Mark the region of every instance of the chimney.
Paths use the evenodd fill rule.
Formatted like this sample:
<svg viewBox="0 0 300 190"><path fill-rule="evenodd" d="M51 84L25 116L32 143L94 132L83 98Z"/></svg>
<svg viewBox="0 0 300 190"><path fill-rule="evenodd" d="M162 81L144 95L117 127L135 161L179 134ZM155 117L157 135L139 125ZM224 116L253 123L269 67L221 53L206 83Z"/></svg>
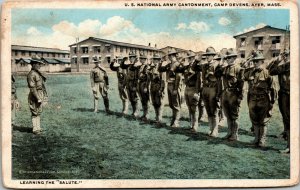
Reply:
<svg viewBox="0 0 300 190"><path fill-rule="evenodd" d="M157 44L155 44L155 48L157 48Z"/></svg>
<svg viewBox="0 0 300 190"><path fill-rule="evenodd" d="M151 43L149 43L148 46L151 47Z"/></svg>

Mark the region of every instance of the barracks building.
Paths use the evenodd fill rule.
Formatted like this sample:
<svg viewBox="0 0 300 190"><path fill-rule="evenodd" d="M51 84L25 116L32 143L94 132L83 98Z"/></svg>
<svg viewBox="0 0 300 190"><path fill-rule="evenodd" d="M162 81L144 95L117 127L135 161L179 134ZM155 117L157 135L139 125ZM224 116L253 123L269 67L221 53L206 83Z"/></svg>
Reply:
<svg viewBox="0 0 300 190"><path fill-rule="evenodd" d="M42 73L43 72L70 72L71 70L70 57L69 51L65 50L56 49L56 48L35 47L31 46L13 45L12 45L11 48L11 64L12 72L16 73L25 72L29 72L31 69L31 65L29 64L31 60L32 55L36 54L37 55L42 58L42 59L46 64L45 66L41 68Z"/></svg>
<svg viewBox="0 0 300 190"><path fill-rule="evenodd" d="M233 36L236 40L236 48L240 58L247 58L250 54L252 50L257 50L261 51L266 59L267 60L269 60L279 55L281 51L285 48L289 48L290 46L290 34L289 30L286 30L269 26L268 25L261 28L240 34Z"/></svg>
<svg viewBox="0 0 300 190"><path fill-rule="evenodd" d="M160 53L161 51L155 47L151 47L151 43L147 46L115 41L92 37L89 38L79 42L73 44L68 47L70 47L71 69L72 72L81 72L90 71L94 66L93 62L93 57L97 57L101 62L104 67L109 67L109 62L117 56L121 56L126 57L128 56L129 52L133 51L138 57L141 51L149 58L152 57L154 53Z"/></svg>

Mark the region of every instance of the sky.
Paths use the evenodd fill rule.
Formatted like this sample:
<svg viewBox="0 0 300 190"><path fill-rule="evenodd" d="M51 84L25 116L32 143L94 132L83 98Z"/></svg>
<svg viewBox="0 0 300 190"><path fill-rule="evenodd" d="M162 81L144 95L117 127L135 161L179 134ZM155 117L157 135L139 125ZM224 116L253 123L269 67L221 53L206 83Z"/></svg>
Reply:
<svg viewBox="0 0 300 190"><path fill-rule="evenodd" d="M91 36L95 37L143 45L156 44L158 48L162 48L166 46L172 46L195 51L204 51L208 46L212 46L217 50L224 48L235 47L235 42L234 35L268 25L275 27L284 29L289 23L290 17L289 10L281 9L196 9L180 9L176 10L164 9L12 9L12 43L15 44L69 49L69 45L75 43L77 36L81 41Z"/></svg>

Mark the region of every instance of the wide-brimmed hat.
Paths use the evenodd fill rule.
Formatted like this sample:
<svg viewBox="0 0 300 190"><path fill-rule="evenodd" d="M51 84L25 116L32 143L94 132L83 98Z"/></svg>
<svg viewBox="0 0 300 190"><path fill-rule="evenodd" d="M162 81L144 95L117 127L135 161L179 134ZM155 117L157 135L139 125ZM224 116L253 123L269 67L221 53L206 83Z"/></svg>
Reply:
<svg viewBox="0 0 300 190"><path fill-rule="evenodd" d="M222 59L222 55L219 53L217 53L214 57L213 59L216 60L221 60Z"/></svg>
<svg viewBox="0 0 300 190"><path fill-rule="evenodd" d="M179 53L174 49L170 49L172 50L169 50L167 55L171 55Z"/></svg>
<svg viewBox="0 0 300 190"><path fill-rule="evenodd" d="M139 58L142 59L147 59L147 56L142 52L141 51Z"/></svg>
<svg viewBox="0 0 300 190"><path fill-rule="evenodd" d="M253 58L251 59L252 61L259 60L264 60L265 59L263 53L260 51L256 51Z"/></svg>
<svg viewBox="0 0 300 190"><path fill-rule="evenodd" d="M207 48L205 53L201 54L206 56L209 55L216 55L217 54L214 48L210 46L210 47Z"/></svg>
<svg viewBox="0 0 300 190"><path fill-rule="evenodd" d="M238 55L235 49L231 48L229 48L226 53L225 56L225 58L235 57L239 56Z"/></svg>
<svg viewBox="0 0 300 190"><path fill-rule="evenodd" d="M128 58L129 56L129 58L132 57L136 57L136 54L133 52L129 52Z"/></svg>
<svg viewBox="0 0 300 190"><path fill-rule="evenodd" d="M192 51L191 50L187 52L187 57L185 58L195 57L197 55Z"/></svg>
<svg viewBox="0 0 300 190"><path fill-rule="evenodd" d="M32 55L31 59L30 64L41 64L45 65L45 61L44 63L43 61L38 55L34 54L35 55Z"/></svg>
<svg viewBox="0 0 300 190"><path fill-rule="evenodd" d="M163 58L159 55L161 54L155 53L154 52L153 59L160 59Z"/></svg>
<svg viewBox="0 0 300 190"><path fill-rule="evenodd" d="M116 60L123 60L123 57L121 56L116 56Z"/></svg>
<svg viewBox="0 0 300 190"><path fill-rule="evenodd" d="M101 59L96 58L98 57L93 57L93 58L92 62L95 63L101 63Z"/></svg>

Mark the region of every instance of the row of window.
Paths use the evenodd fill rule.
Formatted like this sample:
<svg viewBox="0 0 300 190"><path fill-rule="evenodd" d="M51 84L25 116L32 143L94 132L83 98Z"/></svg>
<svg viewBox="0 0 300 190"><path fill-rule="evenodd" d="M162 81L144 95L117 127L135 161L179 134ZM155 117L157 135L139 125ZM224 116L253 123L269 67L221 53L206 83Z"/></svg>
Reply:
<svg viewBox="0 0 300 190"><path fill-rule="evenodd" d="M281 36L276 36L272 38L272 48L276 48L280 45L281 41ZM254 41L254 46L259 49L260 49L263 44L263 37L257 37ZM240 38L240 47L245 47L246 45L246 38L244 37L245 38Z"/></svg>
<svg viewBox="0 0 300 190"><path fill-rule="evenodd" d="M41 57L55 57L60 58L58 57L65 58L69 58L70 55L68 54L56 53L52 53L38 52L18 51L14 51L14 55L17 56L19 55L24 56L31 56L35 54Z"/></svg>
<svg viewBox="0 0 300 190"><path fill-rule="evenodd" d="M80 58L82 59L82 64L89 64L89 59L90 61L89 57ZM77 64L78 60L77 58L72 58L71 63L73 64ZM106 59L109 64L110 62L110 57L107 57Z"/></svg>
<svg viewBox="0 0 300 190"><path fill-rule="evenodd" d="M272 57L276 57L279 56L280 52L281 51L272 51L271 53ZM241 58L245 58L245 51L240 51L240 56ZM263 52L262 50L261 52Z"/></svg>
<svg viewBox="0 0 300 190"><path fill-rule="evenodd" d="M115 50L116 52L125 53L134 52L135 54L143 52L145 54L153 55L154 51L141 49L118 46L115 46ZM91 46L89 50L89 47L80 47L79 50L80 51L79 53L87 54L90 52L88 51L98 54L96 53L101 53L101 46L93 46L92 48ZM111 48L110 46L106 46L102 51L109 53L111 53ZM72 53L77 54L77 47L73 47Z"/></svg>

